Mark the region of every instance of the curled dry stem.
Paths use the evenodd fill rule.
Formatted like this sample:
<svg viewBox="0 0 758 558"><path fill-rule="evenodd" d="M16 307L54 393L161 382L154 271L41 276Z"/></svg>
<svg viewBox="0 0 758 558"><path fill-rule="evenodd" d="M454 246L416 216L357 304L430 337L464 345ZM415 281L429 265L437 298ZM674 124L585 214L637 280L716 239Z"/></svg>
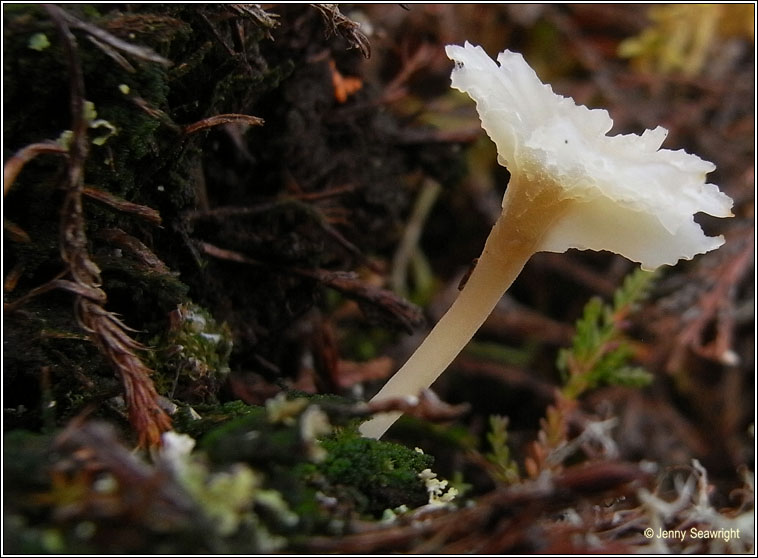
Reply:
<svg viewBox="0 0 758 558"><path fill-rule="evenodd" d="M4 166L4 195L6 195L14 183L18 175L26 164L39 155L47 153L66 155L67 151L63 146L51 141L46 141L28 145L20 149L12 156L7 161Z"/></svg>
<svg viewBox="0 0 758 558"><path fill-rule="evenodd" d="M279 25L277 14L270 13L256 4L230 4L228 7L239 14L248 18L258 26L264 28L268 39L273 40L269 30L273 29Z"/></svg>
<svg viewBox="0 0 758 558"><path fill-rule="evenodd" d="M365 58L369 58L371 53L370 44L368 39L361 29L361 25L342 14L337 4L311 4L312 7L319 11L325 23L329 27L329 32L338 34L348 41L350 48L357 48Z"/></svg>

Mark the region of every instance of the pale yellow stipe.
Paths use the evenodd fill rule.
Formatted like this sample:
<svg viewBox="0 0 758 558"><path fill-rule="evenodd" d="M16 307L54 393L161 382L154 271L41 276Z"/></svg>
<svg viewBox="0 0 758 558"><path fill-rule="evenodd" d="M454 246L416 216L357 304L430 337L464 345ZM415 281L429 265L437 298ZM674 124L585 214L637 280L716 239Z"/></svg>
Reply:
<svg viewBox="0 0 758 558"><path fill-rule="evenodd" d="M514 176L504 199L503 212L493 228L474 269L456 300L405 364L371 400L376 401L417 395L436 380L471 339L506 291L514 281L550 226L563 212L570 202L559 198L560 191L551 184L521 184ZM380 438L402 413L380 413L360 426L360 431L365 437ZM531 197L525 196L526 192L532 193Z"/></svg>

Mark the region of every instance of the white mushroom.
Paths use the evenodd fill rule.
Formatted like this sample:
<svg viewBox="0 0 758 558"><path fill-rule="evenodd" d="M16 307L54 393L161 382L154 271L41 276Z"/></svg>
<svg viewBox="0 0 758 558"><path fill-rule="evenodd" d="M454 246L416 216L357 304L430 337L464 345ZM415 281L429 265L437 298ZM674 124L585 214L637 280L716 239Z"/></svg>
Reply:
<svg viewBox="0 0 758 558"><path fill-rule="evenodd" d="M432 384L470 340L531 256L538 251L565 252L568 248L608 250L640 263L644 269L652 269L719 248L724 242L723 237L707 237L693 218L698 211L719 217L731 217L732 200L714 185L705 182L705 175L716 168L713 164L685 152L659 149L668 132L662 127L636 134L608 136L613 123L607 111L579 106L571 99L554 94L550 86L542 83L520 54L506 51L499 54L496 64L481 47L468 44L446 46L446 52L455 63L451 78L453 87L467 93L474 100L485 131L497 146L498 162L509 169L511 177L503 199L502 212L491 231L478 262L455 302L404 366L387 383L372 400L415 395ZM379 438L401 413L382 413L360 426L363 436Z"/></svg>

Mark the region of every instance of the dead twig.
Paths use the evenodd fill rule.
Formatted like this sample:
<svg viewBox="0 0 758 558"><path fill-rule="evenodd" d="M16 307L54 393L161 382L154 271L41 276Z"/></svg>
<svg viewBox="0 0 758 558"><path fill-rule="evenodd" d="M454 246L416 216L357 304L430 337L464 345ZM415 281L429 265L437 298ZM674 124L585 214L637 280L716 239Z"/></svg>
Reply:
<svg viewBox="0 0 758 558"><path fill-rule="evenodd" d="M8 233L10 240L14 242L27 244L32 242L31 238L27 232L13 222L4 219L4 228L6 233Z"/></svg>
<svg viewBox="0 0 758 558"><path fill-rule="evenodd" d="M344 191L353 191L351 186L340 187L328 192L310 194L300 192L276 201L263 203L253 206L225 206L208 209L192 210L184 213L183 218L190 221L208 219L222 219L230 217L256 215L281 207L289 205L294 205L303 211L306 211L316 224L320 228L350 254L356 257L365 265L374 271L379 272L377 265L367 258L360 249L351 242L347 238L328 222L328 218L317 208L310 204L306 205L301 203L300 200L313 200L338 194Z"/></svg>
<svg viewBox="0 0 758 558"><path fill-rule="evenodd" d="M66 156L68 152L64 147L53 141L46 141L28 145L20 149L12 156L7 161L4 166L4 195L6 195L14 183L18 175L26 164L39 155L48 153L62 155Z"/></svg>
<svg viewBox="0 0 758 558"><path fill-rule="evenodd" d="M191 124L184 127L182 131L183 135L189 135L204 129L210 128L216 126L233 123L242 123L255 126L259 126L264 124L264 120L254 116L231 113L212 116Z"/></svg>
<svg viewBox="0 0 758 558"><path fill-rule="evenodd" d="M110 243L126 251L138 261L140 266L150 272L166 275L172 274L170 268L142 242L118 228L100 230L98 236Z"/></svg>
<svg viewBox="0 0 758 558"><path fill-rule="evenodd" d="M330 271L321 269L309 270L298 269L298 273L312 277L347 296L360 302L366 302L389 313L395 322L402 326L408 333L412 333L417 326L421 324L423 319L420 309L401 297L390 291L369 285L359 279L354 272Z"/></svg>
<svg viewBox="0 0 758 558"><path fill-rule="evenodd" d="M137 71L132 64L128 62L124 56L108 45L98 40L93 35L88 35L87 38L89 41L100 49L108 56L116 62L121 68L130 73L134 73Z"/></svg>
<svg viewBox="0 0 758 558"><path fill-rule="evenodd" d="M469 356L465 352L456 358L455 365L461 373L474 378L485 377L494 379L512 388L527 390L532 393L536 399L551 402L555 394L555 386L543 380L532 372L515 366L509 366L499 363L490 362Z"/></svg>
<svg viewBox="0 0 758 558"><path fill-rule="evenodd" d="M231 4L227 7L231 9L253 21L257 25L265 29L267 39L274 40L269 30L278 26L279 22L277 21L278 15L267 12L257 4Z"/></svg>
<svg viewBox="0 0 758 558"><path fill-rule="evenodd" d="M395 322L410 332L422 321L421 311L414 305L403 299L390 291L369 285L359 279L355 273L340 271L332 271L321 269L307 269L295 267L288 267L261 262L236 251L221 248L206 242L200 242L199 247L203 253L216 258L259 267L266 267L275 271L293 274L313 279L328 286L361 303L367 303L386 312Z"/></svg>
<svg viewBox="0 0 758 558"><path fill-rule="evenodd" d="M57 281L68 273L66 269L51 280L29 291L24 295L13 301L4 303L4 311L8 312L12 312L23 306L27 301L35 297L60 287L57 283Z"/></svg>
<svg viewBox="0 0 758 558"><path fill-rule="evenodd" d="M371 54L369 41L366 35L361 31L360 24L353 21L341 13L338 4L311 4L312 7L319 11L330 33L334 34L338 34L347 40L350 48L358 48L365 58L369 58Z"/></svg>
<svg viewBox="0 0 758 558"><path fill-rule="evenodd" d="M155 225L160 225L162 221L161 217L158 211L147 206L130 202L111 193L92 187L85 186L82 190L83 194L90 198L105 204L114 209L135 215Z"/></svg>
<svg viewBox="0 0 758 558"><path fill-rule="evenodd" d="M341 390L346 390L356 385L370 381L385 380L393 373L395 365L393 359L387 356L381 356L365 362L361 362L342 360L338 360L332 379L333 383Z"/></svg>
<svg viewBox="0 0 758 558"><path fill-rule="evenodd" d="M153 106L145 99L139 96L129 96L130 100L141 110L151 117L157 120L162 124L177 134L182 133L182 128L172 120L166 112Z"/></svg>
<svg viewBox="0 0 758 558"><path fill-rule="evenodd" d="M15 289L18 282L23 274L25 268L23 264L18 263L9 271L4 279L4 292L11 292Z"/></svg>
<svg viewBox="0 0 758 558"><path fill-rule="evenodd" d="M425 389L416 397L408 397L394 398L362 404L358 408L372 414L396 411L427 421L448 421L458 418L470 410L470 405L466 403L455 405L451 405L443 401L430 389Z"/></svg>
<svg viewBox="0 0 758 558"><path fill-rule="evenodd" d="M111 47L143 60L158 63L165 66L173 65L171 61L159 55L150 48L133 44L123 40L115 36L101 28L81 20L57 6L52 4L47 4L46 8L49 14L67 26L79 29L103 43ZM106 54L110 55L107 51Z"/></svg>
<svg viewBox="0 0 758 558"><path fill-rule="evenodd" d="M400 48L400 69L395 76L385 87L379 102L382 103L391 103L400 99L406 96L408 92L407 84L413 76L420 70L429 66L435 56L439 56L439 49L435 46L428 43L423 43L411 54L408 53L409 48L409 41L404 41Z"/></svg>
<svg viewBox="0 0 758 558"><path fill-rule="evenodd" d="M712 316L716 323L716 335L713 341L707 344L703 344L702 335L698 336L696 342L694 336L690 336L690 330L682 333L682 338L693 340L692 349L701 356L729 364L733 362L732 352L735 324L732 311L734 307L736 298L736 286L749 271L755 259L753 233L752 229L738 239L735 237L734 255L726 261L726 265L721 267L716 285L703 305L706 311L702 314ZM697 320L695 327L705 328Z"/></svg>
<svg viewBox="0 0 758 558"><path fill-rule="evenodd" d="M130 421L137 433L140 446L160 444L160 434L171 427L171 420L158 404L158 395L150 378L151 372L134 353L143 347L127 335L128 328L115 315L103 308L108 298L101 288L100 269L91 259L88 251L82 202L84 190L84 164L88 155L89 143L87 136L88 124L84 115L84 79L76 41L69 28L70 15L57 6L48 5L46 8L61 35L69 65L72 126L72 137L70 142L65 196L61 212L60 233L60 253L72 280L56 279L47 284L75 293L75 313L80 326L89 333L93 342L116 370L121 378Z"/></svg>
<svg viewBox="0 0 758 558"><path fill-rule="evenodd" d="M726 364L735 364L736 356L732 349L735 325L734 310L737 293L736 287L750 269L755 257L753 239L754 233L752 227L731 235L729 244L713 257L719 259L719 264L703 272L711 275L707 282L713 286L698 300L698 311L687 313L693 318L686 324L679 323L670 356L665 366L671 374L681 369L689 350L702 357ZM706 331L713 324L716 335L713 340L705 343Z"/></svg>

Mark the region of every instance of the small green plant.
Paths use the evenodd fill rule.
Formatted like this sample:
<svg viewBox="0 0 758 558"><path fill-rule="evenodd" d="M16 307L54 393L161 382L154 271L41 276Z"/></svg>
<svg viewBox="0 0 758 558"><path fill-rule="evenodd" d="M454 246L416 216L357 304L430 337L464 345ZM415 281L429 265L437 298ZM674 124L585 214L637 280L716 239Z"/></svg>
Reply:
<svg viewBox="0 0 758 558"><path fill-rule="evenodd" d="M516 484L520 479L518 464L513 460L508 443L508 434L507 429L509 420L508 417L497 415L490 415L490 430L487 435L487 439L492 449L490 453L486 454L486 458L493 465L493 476L498 480L506 484Z"/></svg>
<svg viewBox="0 0 758 558"><path fill-rule="evenodd" d="M647 295L653 280L657 277L655 273L638 269L626 277L623 283L614 294L612 304L604 304L600 298L595 297L586 304L582 317L576 322L576 330L571 347L560 351L556 364L563 377L563 386L557 391L555 403L547 408L545 418L541 420L541 428L536 441L531 444L525 463L526 472L534 478L546 468L560 468L562 459L556 457L558 450L568 445L568 420L578 403L578 398L587 391L601 385L615 385L641 387L652 381L652 375L642 368L628 365L634 351L625 337L624 328L627 317Z"/></svg>
<svg viewBox="0 0 758 558"><path fill-rule="evenodd" d="M650 383L652 376L644 369L626 364L634 352L624 337L623 326L626 319L635 306L646 296L655 274L639 269L626 277L622 285L614 294L612 305L604 304L600 298L595 297L588 302L584 309L583 316L577 321L575 334L571 347L560 351L556 364L563 377L562 395L570 399L576 399L587 390L602 385L622 385L636 387L641 387Z"/></svg>

